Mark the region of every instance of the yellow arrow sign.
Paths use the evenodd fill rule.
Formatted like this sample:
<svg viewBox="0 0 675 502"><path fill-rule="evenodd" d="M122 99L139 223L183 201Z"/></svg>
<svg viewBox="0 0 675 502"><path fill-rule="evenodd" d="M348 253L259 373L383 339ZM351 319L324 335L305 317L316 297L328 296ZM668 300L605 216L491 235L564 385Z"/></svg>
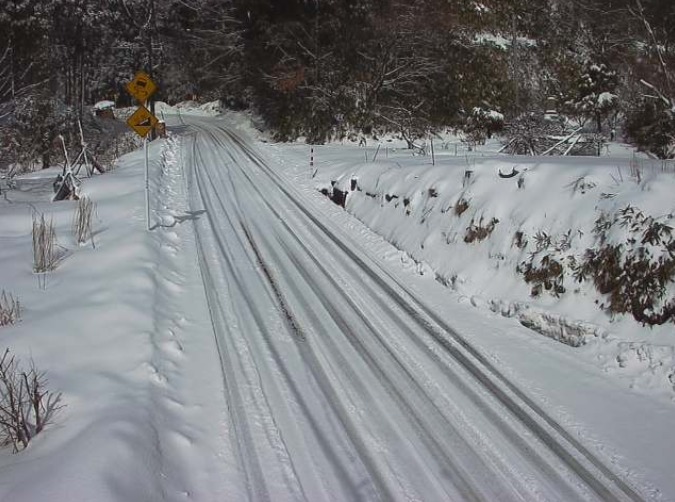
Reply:
<svg viewBox="0 0 675 502"><path fill-rule="evenodd" d="M126 86L127 91L143 105L156 91L158 87L157 86L147 73L141 71L136 74L133 80L129 82Z"/></svg>
<svg viewBox="0 0 675 502"><path fill-rule="evenodd" d="M133 129L137 134L143 138L155 127L158 122L158 120L148 109L141 105L131 116L127 121L127 125Z"/></svg>

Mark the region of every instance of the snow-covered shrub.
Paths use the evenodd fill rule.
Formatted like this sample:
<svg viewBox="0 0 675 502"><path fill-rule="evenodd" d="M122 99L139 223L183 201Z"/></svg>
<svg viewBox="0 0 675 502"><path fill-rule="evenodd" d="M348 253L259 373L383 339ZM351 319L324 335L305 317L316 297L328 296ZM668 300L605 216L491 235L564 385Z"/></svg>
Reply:
<svg viewBox="0 0 675 502"><path fill-rule="evenodd" d="M457 216L461 216L469 207L469 201L461 197L461 198L457 200L453 207L454 214Z"/></svg>
<svg viewBox="0 0 675 502"><path fill-rule="evenodd" d="M61 393L55 394L46 389L47 382L44 372L37 370L32 362L27 370L22 369L17 359L6 349L0 360L0 445L5 446L12 445L14 453L26 448L33 437L43 431L53 418L55 413L61 408L59 404L61 397Z"/></svg>
<svg viewBox="0 0 675 502"><path fill-rule="evenodd" d="M21 307L18 299L14 298L12 294L8 294L3 289L0 298L0 326L14 325L20 318L20 313Z"/></svg>
<svg viewBox="0 0 675 502"><path fill-rule="evenodd" d="M142 146L142 141L135 132L130 131L123 121L97 117L92 114L85 114L82 120L82 124L84 135L84 140L87 144L90 160L96 164L96 169L100 172L107 172L114 168L116 159ZM79 150L79 144L74 144L75 149Z"/></svg>
<svg viewBox="0 0 675 502"><path fill-rule="evenodd" d="M508 123L505 129L506 143L506 151L511 154L518 155L536 155L541 153L547 149L550 145L550 141L549 137L553 135L560 135L563 129L559 123L546 120L542 114L531 112L525 112Z"/></svg>
<svg viewBox="0 0 675 502"><path fill-rule="evenodd" d="M474 219L472 219L464 237L464 242L468 243L472 243L476 241L481 242L491 235L499 221L498 219L493 217L491 220L484 225L484 219L482 215L477 224Z"/></svg>
<svg viewBox="0 0 675 502"><path fill-rule="evenodd" d="M504 115L494 110L487 110L479 107L475 107L467 119L467 122L464 128L468 141L474 144L484 144L486 139L491 138L496 133L500 132L504 127Z"/></svg>
<svg viewBox="0 0 675 502"><path fill-rule="evenodd" d="M522 267L519 271L523 274L525 281L532 284L531 295L534 297L540 296L544 289L556 297L565 292L565 288L563 284L564 276L564 265L550 254L533 253L529 261L523 263Z"/></svg>
<svg viewBox="0 0 675 502"><path fill-rule="evenodd" d="M538 232L533 238L536 246L534 251L529 255L527 259L518 265L517 270L528 284L532 284L531 295L535 297L539 296L545 291L557 297L565 292L565 273L566 265L574 265L574 258L569 252L571 248L572 233L569 231L555 239L544 232Z"/></svg>
<svg viewBox="0 0 675 502"><path fill-rule="evenodd" d="M643 324L658 325L675 321L675 299L672 284L675 279L675 240L673 236L673 215L659 220L630 205L612 215L603 213L596 221L594 232L599 242L599 248L587 249L575 272L578 281L590 278L599 292L608 296L608 303L603 307L611 313L627 313Z"/></svg>
<svg viewBox="0 0 675 502"><path fill-rule="evenodd" d="M597 185L597 183L583 176L578 178L568 186L570 186L574 195L579 193L583 195L588 191L594 189Z"/></svg>
<svg viewBox="0 0 675 502"><path fill-rule="evenodd" d="M6 130L9 137L2 140L9 144L11 156L24 165L33 165L40 160L42 168L46 168L52 165L54 158L60 159L62 150L56 139L60 133L68 136L69 131L75 131L74 113L72 109L59 100L44 93L37 92L16 98L10 121Z"/></svg>
<svg viewBox="0 0 675 502"><path fill-rule="evenodd" d="M519 249L524 249L527 247L528 241L526 234L522 231L517 231L514 235L513 244Z"/></svg>

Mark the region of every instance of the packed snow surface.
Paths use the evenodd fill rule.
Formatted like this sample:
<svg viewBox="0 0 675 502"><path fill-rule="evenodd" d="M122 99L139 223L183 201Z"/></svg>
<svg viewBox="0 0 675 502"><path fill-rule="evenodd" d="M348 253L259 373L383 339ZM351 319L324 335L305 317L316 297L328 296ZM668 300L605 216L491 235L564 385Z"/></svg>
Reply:
<svg viewBox="0 0 675 502"><path fill-rule="evenodd" d="M546 197L545 189L558 186L557 168L569 168L570 183L581 169L602 188L616 158L603 167L581 161L516 163L513 158L455 156L451 143L437 166L387 145L363 148L338 145L316 148L317 172L310 171L308 146L259 143L248 122L237 116L216 119L165 110L171 137L150 145L151 231L145 231L143 151L122 158L114 172L84 180L83 193L97 203L94 242L76 246L70 232L75 202L50 203L52 173L20 180L0 201L0 286L22 300L22 321L0 329L4 345L48 374L50 389L62 392L64 407L51 425L20 454L0 453L0 499L9 501L258 500L673 500L674 408L657 370L651 383L639 369L642 356L623 349L624 367L601 362L622 344L643 343L653 360L665 361L670 343L666 328L648 331L627 319L618 319L614 330L581 301L543 299L536 305L511 268L515 259L498 233L525 223L557 232L552 210L571 228L584 227L574 210L591 193ZM420 225L421 208L452 203L458 188L473 190L465 218L499 218L492 236L477 246L453 247L448 262L438 250L453 228L432 210ZM573 318L599 327L584 345L573 347L524 327L520 319L488 306L527 303L533 315L568 317L566 301L582 307ZM53 218L63 258L41 287L31 269L31 217L36 212ZM362 194L377 187L402 199L387 212L350 192L345 212L318 191L335 183L348 192L354 177ZM517 188L517 179L500 178L498 188L488 180L514 168L526 172L525 187L538 187L530 193ZM503 254L504 269L492 266L495 253ZM613 376L628 369L634 372L631 379ZM418 255L420 237L430 255ZM653 182L652 195L668 188ZM647 195L640 208L652 211ZM624 169L624 184L633 183ZM523 197L520 212L514 198Z"/></svg>

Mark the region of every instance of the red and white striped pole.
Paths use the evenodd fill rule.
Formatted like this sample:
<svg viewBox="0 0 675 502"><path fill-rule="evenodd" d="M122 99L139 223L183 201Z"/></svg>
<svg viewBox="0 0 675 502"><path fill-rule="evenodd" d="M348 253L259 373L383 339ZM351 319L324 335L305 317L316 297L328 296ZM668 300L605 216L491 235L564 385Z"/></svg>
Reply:
<svg viewBox="0 0 675 502"><path fill-rule="evenodd" d="M315 176L317 172L314 167L314 149L312 146L310 149L310 168L311 178L313 179Z"/></svg>

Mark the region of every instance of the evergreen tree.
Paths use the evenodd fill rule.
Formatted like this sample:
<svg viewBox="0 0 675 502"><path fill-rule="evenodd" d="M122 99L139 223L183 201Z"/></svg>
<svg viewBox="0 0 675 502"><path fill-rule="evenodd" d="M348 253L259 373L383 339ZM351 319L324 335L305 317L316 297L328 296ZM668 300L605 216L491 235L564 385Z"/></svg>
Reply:
<svg viewBox="0 0 675 502"><path fill-rule="evenodd" d="M573 86L563 98L563 104L562 111L568 115L576 118L581 125L587 119L594 119L597 131L602 132L602 121L614 110L618 108L618 98L616 93L618 85L618 75L605 64L586 61L581 68L581 71Z"/></svg>

